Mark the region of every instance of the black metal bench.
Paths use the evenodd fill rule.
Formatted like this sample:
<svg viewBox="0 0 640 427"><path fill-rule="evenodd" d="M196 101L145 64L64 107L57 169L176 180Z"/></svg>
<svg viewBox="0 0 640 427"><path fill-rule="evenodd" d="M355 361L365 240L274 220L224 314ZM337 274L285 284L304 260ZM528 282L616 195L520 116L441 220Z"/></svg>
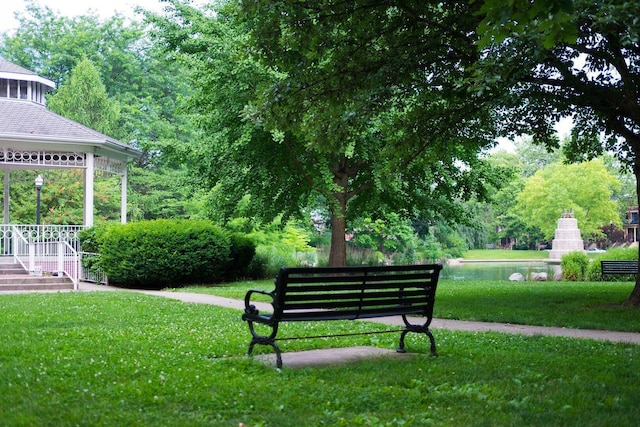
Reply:
<svg viewBox="0 0 640 427"><path fill-rule="evenodd" d="M275 289L270 292L259 290L249 290L245 297L245 311L241 318L247 322L252 336L247 355L252 355L255 344L271 345L275 351L277 367L282 368L281 352L275 341L295 338L276 338L280 322L292 322L366 319L390 316L402 316L404 329L395 331L401 333L397 352L404 352L404 339L408 332L424 333L429 337L431 345L431 354L437 356L434 338L429 328L432 319L436 288L442 266L438 264L425 265L364 267L282 268L275 280ZM272 313L261 313L252 303L251 299L254 294L268 295L272 309ZM421 315L425 317L423 325L416 325L409 322L407 315ZM266 325L268 334L261 334L256 331L256 324Z"/></svg>
<svg viewBox="0 0 640 427"><path fill-rule="evenodd" d="M606 275L634 275L638 273L638 260L601 260L601 276L604 281Z"/></svg>

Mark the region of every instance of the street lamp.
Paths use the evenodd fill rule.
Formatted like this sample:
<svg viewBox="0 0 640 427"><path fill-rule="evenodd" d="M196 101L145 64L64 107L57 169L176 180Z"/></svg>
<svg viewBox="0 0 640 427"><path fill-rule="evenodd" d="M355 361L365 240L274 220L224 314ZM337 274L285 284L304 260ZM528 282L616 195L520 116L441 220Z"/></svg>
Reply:
<svg viewBox="0 0 640 427"><path fill-rule="evenodd" d="M38 175L35 179L35 186L37 191L36 210L36 225L40 225L40 195L44 180L42 176Z"/></svg>

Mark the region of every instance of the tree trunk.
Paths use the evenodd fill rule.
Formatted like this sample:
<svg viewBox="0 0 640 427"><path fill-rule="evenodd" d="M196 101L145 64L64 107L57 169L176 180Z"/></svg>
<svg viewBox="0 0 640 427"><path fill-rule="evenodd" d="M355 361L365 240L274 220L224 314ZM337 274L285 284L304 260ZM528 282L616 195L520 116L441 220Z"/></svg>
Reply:
<svg viewBox="0 0 640 427"><path fill-rule="evenodd" d="M636 274L636 281L635 286L627 300L623 305L628 306L632 306L636 307L640 306L640 274ZM634 175L636 180L636 193L638 198L637 202L640 207L640 165L636 159L633 166ZM640 267L640 254L639 252L638 266Z"/></svg>
<svg viewBox="0 0 640 427"><path fill-rule="evenodd" d="M343 156L333 169L333 180L339 189L333 192L333 201L331 209L332 219L332 227L331 244L328 265L331 267L346 267L346 207L350 196L348 190L350 170L347 163L347 159Z"/></svg>
<svg viewBox="0 0 640 427"><path fill-rule="evenodd" d="M337 214L332 210L332 221L331 244L328 265L332 267L341 267L346 266L346 241L345 237L346 231L346 221L343 210L342 214Z"/></svg>
<svg viewBox="0 0 640 427"><path fill-rule="evenodd" d="M627 300L623 305L628 306L632 306L636 307L640 306L640 274L636 274L636 283L634 288L631 293L631 294ZM639 261L639 266L640 264L640 259Z"/></svg>

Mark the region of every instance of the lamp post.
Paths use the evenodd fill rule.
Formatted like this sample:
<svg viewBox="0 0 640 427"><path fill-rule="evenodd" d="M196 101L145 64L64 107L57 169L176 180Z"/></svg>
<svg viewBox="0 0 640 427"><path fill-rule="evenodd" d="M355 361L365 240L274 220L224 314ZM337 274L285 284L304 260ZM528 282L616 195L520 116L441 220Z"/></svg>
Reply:
<svg viewBox="0 0 640 427"><path fill-rule="evenodd" d="M35 179L35 185L37 193L36 206L36 225L40 225L40 195L44 180L42 176L38 175Z"/></svg>

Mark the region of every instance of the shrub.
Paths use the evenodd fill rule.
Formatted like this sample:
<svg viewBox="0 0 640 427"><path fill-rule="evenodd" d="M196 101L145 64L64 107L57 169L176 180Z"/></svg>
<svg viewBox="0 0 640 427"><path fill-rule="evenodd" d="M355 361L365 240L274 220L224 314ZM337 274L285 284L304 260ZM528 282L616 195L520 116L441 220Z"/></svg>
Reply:
<svg viewBox="0 0 640 427"><path fill-rule="evenodd" d="M224 279L228 281L238 280L236 279L253 277L250 272L250 265L256 254L256 246L247 236L241 233L232 233L230 236L230 255L224 275Z"/></svg>
<svg viewBox="0 0 640 427"><path fill-rule="evenodd" d="M574 251L562 256L561 261L562 274L563 280L572 281L581 281L585 279L586 271L589 264L589 259L585 253L580 251Z"/></svg>
<svg viewBox="0 0 640 427"><path fill-rule="evenodd" d="M314 249L308 243L310 239L310 234L301 227L292 222L283 226L277 220L272 223L262 228L252 232L248 236L256 245L256 255L255 260L250 267L252 277L257 278L268 278L275 277L282 266L293 266L308 265L308 258L299 254L307 252L313 257ZM261 274L261 276L256 276L256 274Z"/></svg>
<svg viewBox="0 0 640 427"><path fill-rule="evenodd" d="M109 226L102 237L100 262L111 283L123 287L151 289L159 289L169 286L175 287L193 283L212 283L220 280L228 264L230 252L230 240L228 234L218 227L207 221L167 220L154 220Z"/></svg>

